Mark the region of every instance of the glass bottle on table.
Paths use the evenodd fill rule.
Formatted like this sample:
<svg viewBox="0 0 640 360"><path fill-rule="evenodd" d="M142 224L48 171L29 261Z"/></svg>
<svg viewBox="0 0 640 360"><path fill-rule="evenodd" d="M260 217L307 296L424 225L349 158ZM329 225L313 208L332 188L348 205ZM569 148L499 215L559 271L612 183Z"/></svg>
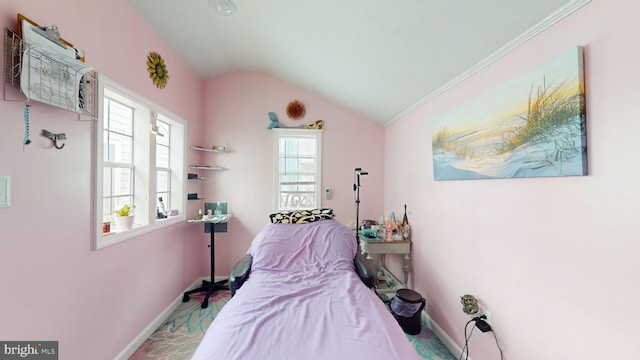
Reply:
<svg viewBox="0 0 640 360"><path fill-rule="evenodd" d="M215 217L219 219L220 218L222 217L222 210L220 202L217 202L215 212Z"/></svg>
<svg viewBox="0 0 640 360"><path fill-rule="evenodd" d="M157 218L161 219L167 217L167 213L162 197L159 197L159 203L157 211Z"/></svg>
<svg viewBox="0 0 640 360"><path fill-rule="evenodd" d="M402 235L404 239L405 240L409 240L410 236L410 226L408 221L407 212L407 206L405 203L404 208L404 214L402 222Z"/></svg>

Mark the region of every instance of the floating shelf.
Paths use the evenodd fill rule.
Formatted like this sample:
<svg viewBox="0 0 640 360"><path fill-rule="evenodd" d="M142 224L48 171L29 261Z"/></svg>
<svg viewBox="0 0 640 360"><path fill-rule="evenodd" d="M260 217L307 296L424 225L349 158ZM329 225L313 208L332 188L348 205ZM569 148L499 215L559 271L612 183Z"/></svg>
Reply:
<svg viewBox="0 0 640 360"><path fill-rule="evenodd" d="M187 195L187 200L203 200L204 198L199 197L197 193L190 193L188 194Z"/></svg>
<svg viewBox="0 0 640 360"><path fill-rule="evenodd" d="M226 148L225 150L220 150L212 148L205 148L197 146L191 146L191 149L201 151L219 153L226 152Z"/></svg>
<svg viewBox="0 0 640 360"><path fill-rule="evenodd" d="M206 178L199 175L200 174L192 173L188 173L187 178L189 180L199 180L203 181L207 179Z"/></svg>
<svg viewBox="0 0 640 360"><path fill-rule="evenodd" d="M216 166L198 165L191 165L190 168L194 169L213 170L223 171L224 170L228 170L230 169L220 166Z"/></svg>

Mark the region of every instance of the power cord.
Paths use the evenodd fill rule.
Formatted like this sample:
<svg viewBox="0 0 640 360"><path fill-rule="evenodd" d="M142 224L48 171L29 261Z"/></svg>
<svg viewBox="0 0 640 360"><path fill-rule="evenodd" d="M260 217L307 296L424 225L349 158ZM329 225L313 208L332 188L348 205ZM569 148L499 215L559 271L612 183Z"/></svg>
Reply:
<svg viewBox="0 0 640 360"><path fill-rule="evenodd" d="M476 317L467 322L465 325L465 344L460 355L459 360L462 360L462 358L465 353L465 348L466 350L466 355L465 359L469 360L468 359L469 355L469 351L468 340L470 339L474 329L475 329L475 325L472 329L467 337L467 328L469 324L480 318Z"/></svg>
<svg viewBox="0 0 640 360"><path fill-rule="evenodd" d="M491 332L494 337L497 347L500 353L500 359L503 360L503 353L498 341L497 336L495 332L489 324L485 321L486 317L484 314L479 317L475 317L468 321L465 325L465 344L460 355L459 360L462 360L462 358L465 353L466 348L466 355L465 359L468 360L469 356L469 347L468 342L471 337L473 330L477 327L483 332ZM475 322L474 326L471 330L467 336L467 331L468 325L473 322Z"/></svg>
<svg viewBox="0 0 640 360"><path fill-rule="evenodd" d="M503 358L503 353L501 348L498 342L498 340L496 334L492 329L491 332L493 334L495 341L500 353L500 359L502 360Z"/></svg>

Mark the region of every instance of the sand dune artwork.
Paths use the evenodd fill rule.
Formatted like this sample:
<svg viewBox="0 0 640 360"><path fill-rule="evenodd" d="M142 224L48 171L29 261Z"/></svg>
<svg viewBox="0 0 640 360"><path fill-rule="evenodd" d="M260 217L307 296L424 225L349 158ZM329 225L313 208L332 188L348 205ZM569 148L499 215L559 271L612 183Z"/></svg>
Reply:
<svg viewBox="0 0 640 360"><path fill-rule="evenodd" d="M445 180L571 176L587 176L586 125L582 47L576 47L490 91L436 117L432 121L432 141L434 180Z"/></svg>

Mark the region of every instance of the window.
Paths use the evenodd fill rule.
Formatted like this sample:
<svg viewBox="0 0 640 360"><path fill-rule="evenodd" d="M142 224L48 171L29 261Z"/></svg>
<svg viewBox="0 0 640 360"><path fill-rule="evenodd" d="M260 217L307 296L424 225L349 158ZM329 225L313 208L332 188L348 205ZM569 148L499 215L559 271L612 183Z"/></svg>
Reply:
<svg viewBox="0 0 640 360"><path fill-rule="evenodd" d="M170 166L171 162L171 125L158 119L157 123L158 127L158 132L164 135L156 138L156 167L157 189L156 198L159 202L162 201L165 209L171 209L172 200L171 199L171 170Z"/></svg>
<svg viewBox="0 0 640 360"><path fill-rule="evenodd" d="M322 130L300 129L282 129L274 128L275 142L276 175L275 204L276 211L287 210L312 209L321 207L321 150Z"/></svg>
<svg viewBox="0 0 640 360"><path fill-rule="evenodd" d="M133 130L133 119L134 109L106 96L104 100L105 112L104 122L103 151L103 221L108 221L107 215L126 204L135 205L134 198L134 180L133 145L134 141Z"/></svg>
<svg viewBox="0 0 640 360"><path fill-rule="evenodd" d="M95 170L95 248L99 249L155 229L184 220L185 138L186 131L184 121L137 95L130 92L101 75L99 85L99 116L96 127ZM134 224L131 230L118 229L114 221L114 211L126 204L134 207ZM175 210L174 215L167 218L158 215L159 197L167 210ZM106 222L110 222L110 231L106 232L102 225Z"/></svg>

